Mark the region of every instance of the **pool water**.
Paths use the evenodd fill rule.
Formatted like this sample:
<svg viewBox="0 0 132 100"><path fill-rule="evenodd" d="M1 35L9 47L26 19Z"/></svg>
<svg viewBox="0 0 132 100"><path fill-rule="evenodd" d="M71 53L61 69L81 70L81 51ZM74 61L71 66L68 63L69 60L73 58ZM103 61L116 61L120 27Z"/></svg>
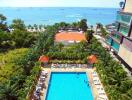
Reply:
<svg viewBox="0 0 132 100"><path fill-rule="evenodd" d="M90 87L89 85L88 78L85 72L52 72L50 77L49 84L46 97L46 100L93 100L92 92Z"/></svg>

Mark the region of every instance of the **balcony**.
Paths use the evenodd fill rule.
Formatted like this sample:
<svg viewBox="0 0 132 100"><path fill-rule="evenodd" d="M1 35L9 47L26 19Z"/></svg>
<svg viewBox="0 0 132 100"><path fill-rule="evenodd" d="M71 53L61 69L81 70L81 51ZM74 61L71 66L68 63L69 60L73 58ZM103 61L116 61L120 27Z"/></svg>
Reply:
<svg viewBox="0 0 132 100"><path fill-rule="evenodd" d="M116 41L119 43L121 42L121 36L118 34L111 34L111 37Z"/></svg>
<svg viewBox="0 0 132 100"><path fill-rule="evenodd" d="M119 50L120 44L113 40L111 44L111 46L117 53Z"/></svg>
<svg viewBox="0 0 132 100"><path fill-rule="evenodd" d="M113 36L108 35L110 36L107 36L106 40L107 44L109 44L117 53L119 50L120 43L116 41L114 41L116 40L111 37Z"/></svg>
<svg viewBox="0 0 132 100"><path fill-rule="evenodd" d="M132 15L130 15L123 13L119 12L118 11L116 20L121 23L128 25L130 25L132 17Z"/></svg>
<svg viewBox="0 0 132 100"><path fill-rule="evenodd" d="M122 25L121 25L119 29L119 32L125 36L128 36L129 31L129 27Z"/></svg>
<svg viewBox="0 0 132 100"><path fill-rule="evenodd" d="M110 45L111 45L112 39L112 38L108 36L106 39L106 42Z"/></svg>

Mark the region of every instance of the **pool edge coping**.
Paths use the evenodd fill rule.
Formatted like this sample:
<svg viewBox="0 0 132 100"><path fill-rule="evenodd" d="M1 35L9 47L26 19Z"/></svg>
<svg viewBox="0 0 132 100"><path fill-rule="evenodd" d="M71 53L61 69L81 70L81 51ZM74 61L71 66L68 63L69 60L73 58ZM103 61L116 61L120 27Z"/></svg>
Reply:
<svg viewBox="0 0 132 100"><path fill-rule="evenodd" d="M87 71L86 69L82 71L82 70L75 71L71 70L63 70L65 71L59 70L51 70L51 68L48 74L49 75L46 82L47 89L46 87L45 91L43 91L43 94L45 95L41 96L41 100L46 100L48 90L49 86L49 82L51 77L51 73L54 72L85 72L88 80L90 80L90 75L89 77L90 73L89 68ZM96 92L94 88L96 87L90 85L91 92L93 97L93 100L97 97L97 93L96 95L97 90ZM93 85L93 84L92 83L92 85Z"/></svg>

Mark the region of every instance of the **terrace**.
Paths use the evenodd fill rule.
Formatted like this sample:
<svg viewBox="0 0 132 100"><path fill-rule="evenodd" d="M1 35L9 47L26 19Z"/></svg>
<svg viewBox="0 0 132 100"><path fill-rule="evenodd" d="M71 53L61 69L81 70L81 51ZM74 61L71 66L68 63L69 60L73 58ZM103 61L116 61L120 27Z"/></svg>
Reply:
<svg viewBox="0 0 132 100"><path fill-rule="evenodd" d="M34 97L32 98L37 98L43 100L51 100L53 99L49 99L49 98L53 98L53 96L54 94L51 94L54 91L49 90L49 88L53 83L51 83L51 74L54 72L69 73L71 72L75 74L80 73L86 73L86 75L88 79L88 87L86 88L85 86L86 83L84 82L83 84L84 86L79 87L83 90L81 91L84 92L85 90L85 99L87 100L88 97L86 96L90 96L89 92L91 91L92 93L90 98L88 99L91 100L96 99L100 100L104 99L107 100L107 97L102 84L97 73L93 67L91 66L89 66L97 61L97 58L93 55L92 55L87 58L89 63L88 65L86 64L53 64L53 63L47 66L46 64L44 67L41 67L41 71L42 69L39 79L38 77L38 82L36 86L36 88L34 92ZM46 59L47 60L43 59L42 61L42 58L48 58L44 56L43 57L41 56L39 60L41 62L47 63L48 60ZM61 91L62 96L64 91L67 91L63 89L65 88L61 89L62 93ZM69 94L69 98L73 98L75 97L74 95L70 96ZM74 78L76 81L76 77L75 77L70 81L74 82ZM81 95L76 95L77 98L80 98ZM81 81L83 81L82 79L78 82L82 85ZM61 96L61 95L58 95L58 98L63 98ZM56 90L56 95L56 97L58 92L60 92ZM50 95L52 95L52 97L50 97L49 96L49 91L50 93ZM65 92L65 96L68 96L67 92L66 94ZM62 84L59 82L60 84L58 84L56 85L60 85ZM90 88L90 90L86 90L89 88ZM62 79L62 83L63 85L63 81ZM75 92L77 92L77 93L81 90ZM58 99L54 99L54 100L58 100ZM74 99L70 99L68 100L72 100ZM48 96L48 98L47 99L47 94ZM67 74L66 77L68 77ZM80 76L79 80L81 78ZM83 88L81 87L85 87L85 88ZM57 79L58 80L61 78ZM59 86L58 87L60 90ZM84 94L82 94L83 95L84 97ZM77 88L79 88L78 86ZM54 83L55 84L57 83ZM69 85L68 86L69 88ZM60 100L62 99L59 99Z"/></svg>
<svg viewBox="0 0 132 100"><path fill-rule="evenodd" d="M53 69L47 68L42 68L43 72L47 72L48 74L47 73L48 77L44 79L46 80L44 81L46 88L45 88L39 92L41 92L41 97L40 95L41 100L45 99L46 100L50 100L45 97L49 94L46 92L50 91L48 90L49 84L53 84L51 83L49 83L51 74L53 72L58 72L56 73L61 72L68 72L66 73L72 72L76 73L85 72L88 78L89 78L89 82L90 88L92 92L92 96L93 96L94 100L98 98L100 100L104 99L107 100L107 97L102 84L101 83L100 79L99 81L99 76L97 74L94 69L90 69L89 67L89 69L84 67L80 68L76 68L72 67L73 68L51 68ZM40 80L42 77L41 75ZM92 100L93 100L93 99L89 99Z"/></svg>

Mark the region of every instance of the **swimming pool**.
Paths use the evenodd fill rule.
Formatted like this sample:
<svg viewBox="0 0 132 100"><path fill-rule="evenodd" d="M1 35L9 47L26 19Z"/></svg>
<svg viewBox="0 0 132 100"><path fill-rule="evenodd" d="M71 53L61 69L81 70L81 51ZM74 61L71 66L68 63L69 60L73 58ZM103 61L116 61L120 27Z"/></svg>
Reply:
<svg viewBox="0 0 132 100"><path fill-rule="evenodd" d="M46 96L46 100L93 100L92 92L90 87L89 85L88 78L85 72L52 72L50 77L49 84Z"/></svg>

